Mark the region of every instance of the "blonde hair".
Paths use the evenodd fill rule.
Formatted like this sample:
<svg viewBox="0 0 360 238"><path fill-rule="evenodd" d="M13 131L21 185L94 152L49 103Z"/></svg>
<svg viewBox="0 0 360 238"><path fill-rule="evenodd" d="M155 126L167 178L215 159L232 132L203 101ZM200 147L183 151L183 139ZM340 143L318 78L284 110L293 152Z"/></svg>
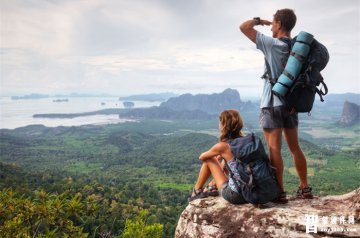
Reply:
<svg viewBox="0 0 360 238"><path fill-rule="evenodd" d="M220 125L220 141L226 141L237 138L237 137L242 136L244 135L241 131L244 126L244 124L239 112L236 110L231 110L233 109L229 110L226 110L220 113L219 117Z"/></svg>

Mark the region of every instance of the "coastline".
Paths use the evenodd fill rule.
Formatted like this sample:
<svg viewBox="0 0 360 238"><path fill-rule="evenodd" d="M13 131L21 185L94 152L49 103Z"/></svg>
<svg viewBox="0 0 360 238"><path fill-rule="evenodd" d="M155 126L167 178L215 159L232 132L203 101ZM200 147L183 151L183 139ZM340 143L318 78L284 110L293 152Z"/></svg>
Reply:
<svg viewBox="0 0 360 238"><path fill-rule="evenodd" d="M118 97L79 97L69 98L69 102L54 103L52 98L17 100L11 100L11 97L0 97L0 129L14 129L30 125L43 125L47 127L68 126L78 126L92 124L90 125L122 123L133 119L129 119L119 118L119 113L128 110L123 107L123 101L120 101ZM144 108L158 105L162 102L134 101L135 105L134 108Z"/></svg>
<svg viewBox="0 0 360 238"><path fill-rule="evenodd" d="M119 113L128 111L128 109L110 108L109 109L105 109L94 111L78 113L56 113L38 114L34 114L33 117L34 118L72 118L89 116L98 115L119 115Z"/></svg>

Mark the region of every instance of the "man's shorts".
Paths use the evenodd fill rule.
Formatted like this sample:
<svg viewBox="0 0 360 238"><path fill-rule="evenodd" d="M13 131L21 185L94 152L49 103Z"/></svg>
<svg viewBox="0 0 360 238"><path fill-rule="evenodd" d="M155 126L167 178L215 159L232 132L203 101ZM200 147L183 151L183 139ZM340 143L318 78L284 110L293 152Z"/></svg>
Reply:
<svg viewBox="0 0 360 238"><path fill-rule="evenodd" d="M297 128L298 126L298 115L296 112L291 114L287 107L283 106L279 106L277 107L267 108L263 108L261 109L260 118L260 126L265 129L282 128Z"/></svg>

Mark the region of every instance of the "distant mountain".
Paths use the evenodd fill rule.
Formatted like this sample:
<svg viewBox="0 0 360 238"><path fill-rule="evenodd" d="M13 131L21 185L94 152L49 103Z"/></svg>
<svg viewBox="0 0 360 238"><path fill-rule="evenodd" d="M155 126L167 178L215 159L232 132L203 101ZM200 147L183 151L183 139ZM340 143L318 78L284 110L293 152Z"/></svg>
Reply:
<svg viewBox="0 0 360 238"><path fill-rule="evenodd" d="M220 93L191 95L192 94L184 94L177 97L171 98L165 102L161 103L159 107L143 108L138 108L126 111L127 112L120 112L120 117L140 118L173 120L190 119L204 120L217 117L220 112L227 109L236 109L242 111L248 111L253 109L257 110L257 105L249 101L247 102L242 102L238 91L233 89L227 89Z"/></svg>
<svg viewBox="0 0 360 238"><path fill-rule="evenodd" d="M13 100L28 99L37 99L48 98L49 96L50 95L38 94L33 93L33 94L21 96L12 96L11 99Z"/></svg>
<svg viewBox="0 0 360 238"><path fill-rule="evenodd" d="M360 105L346 101L345 102L343 108L342 117L341 115L340 124L343 125L348 126L353 125L359 122L360 122Z"/></svg>
<svg viewBox="0 0 360 238"><path fill-rule="evenodd" d="M346 100L347 101L353 102L357 104L360 104L360 94L354 93L345 93L343 94L331 94L324 96L324 102L322 102L316 98L315 103L315 105L320 106L342 106Z"/></svg>
<svg viewBox="0 0 360 238"><path fill-rule="evenodd" d="M75 93L65 94L57 94L52 97L74 97L78 98L83 97L112 97L112 95L103 93L104 94L93 94L83 93L79 93L73 92Z"/></svg>
<svg viewBox="0 0 360 238"><path fill-rule="evenodd" d="M246 103L243 103L240 98L240 95L238 91L234 89L227 89L220 93L214 93L209 95L207 94L199 94L197 95L185 94L175 98L170 98L168 101L161 103L160 107L166 107L176 111L186 111L184 110L190 111L199 110L205 112L209 114L218 114L222 111L226 109L236 109L240 110L245 105L250 106L251 104L250 102Z"/></svg>
<svg viewBox="0 0 360 238"><path fill-rule="evenodd" d="M119 97L119 100L124 101L124 100L135 101L165 101L172 97L175 97L179 95L172 93L166 92L164 93L154 93L148 94L134 95L122 97Z"/></svg>
<svg viewBox="0 0 360 238"><path fill-rule="evenodd" d="M80 93L62 94L57 94L53 95L43 94L32 93L28 95L18 96L11 96L12 101L13 100L28 99L34 99L51 98L49 97L58 98L62 98L75 97L79 98L80 97L114 97L109 94L92 94Z"/></svg>
<svg viewBox="0 0 360 238"><path fill-rule="evenodd" d="M141 118L167 120L206 120L216 118L221 111L228 109L236 109L242 112L247 112L255 110L258 110L258 105L249 101L245 102L241 101L239 91L232 89L227 89L220 93L190 95L192 94L184 94L177 97L173 97L162 103L158 106L147 108L128 108L124 109L112 108L89 112L75 113L62 113L40 114L34 114L33 118L73 118L83 116L117 114L121 117L130 118ZM149 95L141 95L146 97L142 97L132 98L135 100L144 100L148 97L148 100L156 98Z"/></svg>

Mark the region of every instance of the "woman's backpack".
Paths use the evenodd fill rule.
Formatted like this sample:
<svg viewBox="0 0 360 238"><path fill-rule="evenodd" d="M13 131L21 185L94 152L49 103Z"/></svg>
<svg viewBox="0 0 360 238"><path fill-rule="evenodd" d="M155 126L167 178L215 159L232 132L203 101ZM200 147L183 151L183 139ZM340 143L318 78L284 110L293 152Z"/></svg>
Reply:
<svg viewBox="0 0 360 238"><path fill-rule="evenodd" d="M278 188L273 168L263 146L262 142L259 137L253 133L235 139L229 142L233 155L237 162L237 168L239 176L235 176L227 164L226 165L229 171L231 177L234 181L234 184L239 188L237 190L241 192L246 201L252 204L263 204L274 200L278 195Z"/></svg>

